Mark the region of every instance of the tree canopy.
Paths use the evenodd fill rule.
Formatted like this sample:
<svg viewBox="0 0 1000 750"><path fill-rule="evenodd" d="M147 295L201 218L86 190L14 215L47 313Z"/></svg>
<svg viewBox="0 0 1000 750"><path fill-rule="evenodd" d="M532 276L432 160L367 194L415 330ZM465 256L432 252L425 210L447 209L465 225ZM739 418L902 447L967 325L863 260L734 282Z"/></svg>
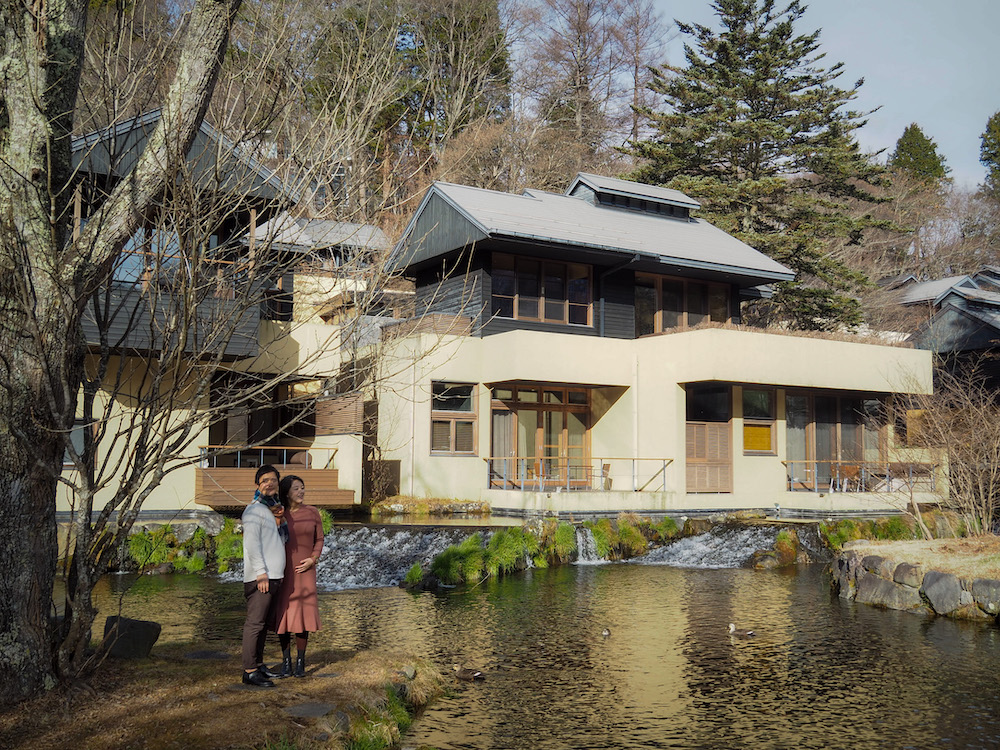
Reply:
<svg viewBox="0 0 1000 750"><path fill-rule="evenodd" d="M980 162L987 168L987 175L981 187L983 193L995 199L1000 201L1000 110L989 118L986 128L981 138Z"/></svg>
<svg viewBox="0 0 1000 750"><path fill-rule="evenodd" d="M847 268L827 252L826 240L840 237L857 244L874 219L849 213L848 202L874 202L871 188L882 180L882 169L860 150L853 133L865 124L865 114L848 108L863 80L846 89L837 86L843 63L822 68L818 32L800 33L796 30L806 8L797 0L777 11L773 0L719 0L714 5L721 31L698 24L677 24L692 41L685 46L686 66L657 68L651 88L663 97L663 111L645 110L656 132L650 139L631 143L628 152L646 161L632 176L646 182L673 187L699 199L703 207L699 215L798 272L796 281L778 285L774 299L758 313L757 322L779 321L807 329L827 329L860 323L860 309L851 292L866 283L864 276Z"/></svg>
<svg viewBox="0 0 1000 750"><path fill-rule="evenodd" d="M910 123L896 143L895 149L889 157L888 164L891 168L902 170L917 178L935 181L945 179L951 170L946 166L944 157L938 153L937 145L931 138L927 137L916 123Z"/></svg>

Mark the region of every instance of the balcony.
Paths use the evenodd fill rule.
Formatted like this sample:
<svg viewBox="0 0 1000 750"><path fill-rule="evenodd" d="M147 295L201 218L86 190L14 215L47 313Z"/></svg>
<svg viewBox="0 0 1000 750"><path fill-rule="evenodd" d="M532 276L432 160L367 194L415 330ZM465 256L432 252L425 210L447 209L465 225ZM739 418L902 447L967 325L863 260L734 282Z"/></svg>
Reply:
<svg viewBox="0 0 1000 750"><path fill-rule="evenodd" d="M488 485L491 489L527 491L597 491L666 492L666 470L673 460L665 458L603 457L557 458L521 457L487 457Z"/></svg>
<svg viewBox="0 0 1000 750"><path fill-rule="evenodd" d="M801 461L785 461L787 484L787 491L874 493L933 493L938 491L939 484L938 473L940 466L925 462L903 462L825 461L805 460Z"/></svg>
<svg viewBox="0 0 1000 750"><path fill-rule="evenodd" d="M233 450L225 446L203 446L201 450L202 459L195 472L195 502L215 509L245 506L253 500L256 487L254 481L256 471L261 465L272 464L282 476L293 474L301 477L307 488L307 504L327 508L350 508L356 504L354 490L339 489L337 469L331 468L335 451L328 449L317 449L298 447L258 446L237 450Z"/></svg>

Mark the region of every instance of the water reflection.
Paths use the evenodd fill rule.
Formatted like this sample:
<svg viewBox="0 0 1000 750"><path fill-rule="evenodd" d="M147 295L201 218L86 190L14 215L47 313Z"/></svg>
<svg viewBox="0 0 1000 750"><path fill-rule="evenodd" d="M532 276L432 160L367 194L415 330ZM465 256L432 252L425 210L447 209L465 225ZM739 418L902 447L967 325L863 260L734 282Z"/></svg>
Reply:
<svg viewBox="0 0 1000 750"><path fill-rule="evenodd" d="M440 593L411 593L395 588L351 590L320 595L324 630L313 637L314 647L338 650L397 648L428 655L446 672L452 663L465 663L488 672L485 683L457 683L411 727L405 746L448 749L551 748L991 748L1000 746L1000 722L994 709L1000 700L1000 632L995 626L962 623L864 607L832 598L820 565L788 573L765 573L738 569L700 570L661 566L607 565L535 570L468 589ZM163 639L221 639L236 645L242 620L241 586L194 577L142 578L124 599L123 613L164 622ZM725 631L729 621L757 630L756 640L732 640ZM101 595L103 613L125 580L109 579Z"/></svg>

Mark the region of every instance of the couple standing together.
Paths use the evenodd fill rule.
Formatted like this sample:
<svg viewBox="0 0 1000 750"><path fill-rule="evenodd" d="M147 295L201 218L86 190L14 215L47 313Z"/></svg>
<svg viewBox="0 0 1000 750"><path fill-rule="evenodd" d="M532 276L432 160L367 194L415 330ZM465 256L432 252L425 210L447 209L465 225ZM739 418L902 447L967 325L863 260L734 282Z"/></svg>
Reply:
<svg viewBox="0 0 1000 750"><path fill-rule="evenodd" d="M242 513L243 536L244 588L247 610L242 639L243 683L263 687L274 687L273 678L305 677L305 655L309 632L320 630L315 569L323 547L322 521L318 509L304 504L305 486L301 477L287 476L281 481L277 468L265 464L256 471L255 481L257 488L253 502ZM284 660L279 671L268 669L263 662L263 653L268 629L278 634ZM298 656L293 670L291 658L291 639L294 632Z"/></svg>

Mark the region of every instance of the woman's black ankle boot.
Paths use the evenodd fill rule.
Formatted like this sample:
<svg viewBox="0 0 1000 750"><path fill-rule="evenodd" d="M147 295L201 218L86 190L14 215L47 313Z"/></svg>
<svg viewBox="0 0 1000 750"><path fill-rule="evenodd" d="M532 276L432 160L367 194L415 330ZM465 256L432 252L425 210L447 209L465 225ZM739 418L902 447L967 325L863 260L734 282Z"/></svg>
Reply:
<svg viewBox="0 0 1000 750"><path fill-rule="evenodd" d="M294 676L298 678L305 677L305 651L298 651L294 673Z"/></svg>
<svg viewBox="0 0 1000 750"><path fill-rule="evenodd" d="M281 678L286 678L293 675L292 663L290 649L283 649L283 657L281 669L279 676Z"/></svg>

